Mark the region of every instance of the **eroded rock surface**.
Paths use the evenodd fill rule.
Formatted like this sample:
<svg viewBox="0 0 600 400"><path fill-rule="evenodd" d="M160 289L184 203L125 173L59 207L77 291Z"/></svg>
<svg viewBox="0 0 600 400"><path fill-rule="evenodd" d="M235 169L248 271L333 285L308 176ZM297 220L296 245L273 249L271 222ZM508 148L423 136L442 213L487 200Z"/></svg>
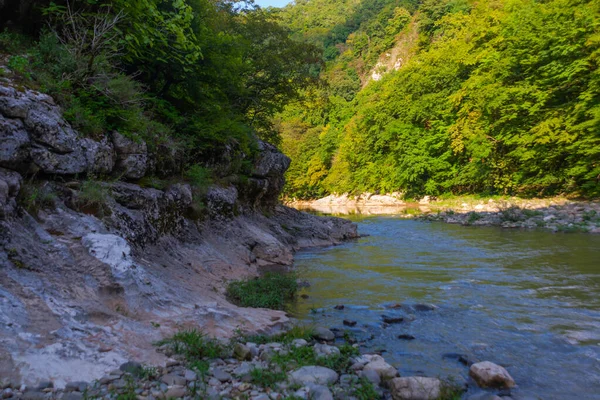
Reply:
<svg viewBox="0 0 600 400"><path fill-rule="evenodd" d="M56 388L73 381L91 381L107 375L129 359L155 366L165 361L165 355L156 351L152 343L183 329L194 328L219 337L228 337L238 328L263 333L280 329L289 321L283 312L260 309L242 309L229 303L224 295L228 280L256 276L260 269L290 266L295 251L305 247L331 245L357 236L355 224L334 218L320 218L276 205L289 159L268 144L259 142L261 152L255 161L255 171L250 179L260 190L254 191L250 183L213 187L207 193L197 194L187 183L178 183L159 190L134 184L150 169L147 145L114 133L99 140L80 137L63 118L59 108L50 97L31 90L20 91L0 84L0 256L0 377L35 385L51 377ZM49 199L31 206L26 199L18 200L24 183L42 186ZM81 181L85 176L124 176L128 181ZM206 203L206 211L200 218L189 211L192 205Z"/></svg>

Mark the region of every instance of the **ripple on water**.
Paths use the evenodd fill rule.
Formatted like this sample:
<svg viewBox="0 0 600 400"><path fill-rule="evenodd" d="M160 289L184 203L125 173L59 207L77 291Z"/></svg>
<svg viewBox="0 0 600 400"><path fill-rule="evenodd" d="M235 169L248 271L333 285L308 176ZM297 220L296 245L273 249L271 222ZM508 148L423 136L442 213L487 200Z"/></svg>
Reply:
<svg viewBox="0 0 600 400"><path fill-rule="evenodd" d="M305 289L310 298L297 304L294 313L308 320L343 329L342 319L358 321L352 332L367 342L364 350L386 349L385 357L397 366L403 375L416 374L467 379L468 369L455 359L441 357L448 353L463 354L474 360L490 360L507 367L519 385L514 393L550 399L600 399L600 267L600 236L576 234L568 235L536 231L518 231L481 227L475 228L380 217L358 219L360 231L371 236L333 248L298 254L296 264L301 277L310 280L312 287ZM391 310L385 306L397 304L432 303L440 308L430 312L415 312L404 308ZM405 322L382 327L382 314L405 316ZM399 335L415 336L414 340L397 339ZM345 304L345 310L332 310L336 304Z"/></svg>

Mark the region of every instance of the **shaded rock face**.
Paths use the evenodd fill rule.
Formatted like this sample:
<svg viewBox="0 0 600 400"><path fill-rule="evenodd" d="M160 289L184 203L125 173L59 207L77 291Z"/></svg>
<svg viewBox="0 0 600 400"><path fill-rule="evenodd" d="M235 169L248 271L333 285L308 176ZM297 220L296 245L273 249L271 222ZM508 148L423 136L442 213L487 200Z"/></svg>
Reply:
<svg viewBox="0 0 600 400"><path fill-rule="evenodd" d="M122 174L125 178L134 180L142 178L146 173L148 158L148 150L145 142L141 141L137 142L125 137L116 131L111 134L112 140L117 156L116 168L118 173Z"/></svg>
<svg viewBox="0 0 600 400"><path fill-rule="evenodd" d="M249 184L255 194L255 203L260 202L263 206L272 207L278 203L278 198L285 184L284 174L290 166L291 160L272 145L262 141L258 141L259 155L254 164L254 169Z"/></svg>
<svg viewBox="0 0 600 400"><path fill-rule="evenodd" d="M31 91L21 91L0 85L0 376L33 384L52 376L58 386L67 381L96 379L131 358L150 365L163 361L164 355L157 353L151 343L185 328L202 328L207 334L223 337L231 336L240 325L250 331L264 333L279 329L289 320L282 311L243 309L229 303L224 296L227 280L256 276L261 268L290 266L295 251L305 247L331 245L356 236L356 226L350 222L334 218L320 218L276 205L289 159L272 146L261 142L254 175L249 179L257 184L257 191L240 193L238 186L211 187L202 199L195 199L191 187L183 182L161 190L141 187L133 182L154 169L146 143L133 141L116 133L99 141L79 137L62 117L59 108L50 97ZM41 183L53 192L53 206L30 215L17 201L22 182L33 178L50 180ZM93 182L93 190L85 192L85 185L76 179L86 174L99 176L119 174L130 182ZM189 211L195 200L205 201L207 212L203 219L190 219ZM269 209L268 217L257 209Z"/></svg>
<svg viewBox="0 0 600 400"><path fill-rule="evenodd" d="M0 168L0 220L10 218L15 215L17 208L16 198L20 190L22 179L18 173Z"/></svg>

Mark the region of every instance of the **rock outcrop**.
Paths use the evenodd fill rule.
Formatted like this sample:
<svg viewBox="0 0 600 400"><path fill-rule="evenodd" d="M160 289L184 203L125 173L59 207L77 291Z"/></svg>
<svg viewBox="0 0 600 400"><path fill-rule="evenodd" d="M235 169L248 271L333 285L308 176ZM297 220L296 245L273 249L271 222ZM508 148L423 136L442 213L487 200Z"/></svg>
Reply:
<svg viewBox="0 0 600 400"><path fill-rule="evenodd" d="M146 144L113 132L97 140L80 137L63 118L60 109L49 96L30 90L17 90L0 82L0 376L34 385L52 375L57 388L69 381L97 379L129 359L156 365L164 361L165 355L155 351L152 342L186 328L201 329L208 334L227 338L238 328L261 333L279 329L289 321L283 312L261 309L243 309L230 304L224 296L228 280L256 276L262 268L287 267L292 263L294 252L304 247L336 244L357 235L355 225L341 219L316 217L278 205L277 201L289 159L267 143L259 142L259 153L254 159L254 171L247 181L195 191L185 182L172 184L161 190L137 185L139 179L165 165L159 176L177 168L176 154L168 153L164 158L150 153ZM95 181L96 176L111 176L113 180Z"/></svg>

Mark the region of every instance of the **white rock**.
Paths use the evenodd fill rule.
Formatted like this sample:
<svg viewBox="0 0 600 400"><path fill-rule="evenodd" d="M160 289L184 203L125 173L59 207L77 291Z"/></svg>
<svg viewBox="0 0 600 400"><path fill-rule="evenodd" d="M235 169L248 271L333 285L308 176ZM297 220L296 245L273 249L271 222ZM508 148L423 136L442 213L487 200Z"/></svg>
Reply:
<svg viewBox="0 0 600 400"><path fill-rule="evenodd" d="M380 357L382 359L375 359L364 366L364 371L372 370L376 372L380 376L382 381L388 380L398 376L398 370L386 362Z"/></svg>
<svg viewBox="0 0 600 400"><path fill-rule="evenodd" d="M310 384L327 385L335 383L338 379L338 374L334 371L328 368L317 366L306 366L294 371L290 375L290 382L296 384L305 385Z"/></svg>
<svg viewBox="0 0 600 400"><path fill-rule="evenodd" d="M436 400L440 398L441 384L440 380L435 378L418 377L393 378L389 383L391 393L394 400Z"/></svg>
<svg viewBox="0 0 600 400"><path fill-rule="evenodd" d="M482 361L484 362L475 363L470 367L469 374L477 383L480 387L487 388L511 388L515 386L515 382L506 369L498 365L488 361Z"/></svg>

